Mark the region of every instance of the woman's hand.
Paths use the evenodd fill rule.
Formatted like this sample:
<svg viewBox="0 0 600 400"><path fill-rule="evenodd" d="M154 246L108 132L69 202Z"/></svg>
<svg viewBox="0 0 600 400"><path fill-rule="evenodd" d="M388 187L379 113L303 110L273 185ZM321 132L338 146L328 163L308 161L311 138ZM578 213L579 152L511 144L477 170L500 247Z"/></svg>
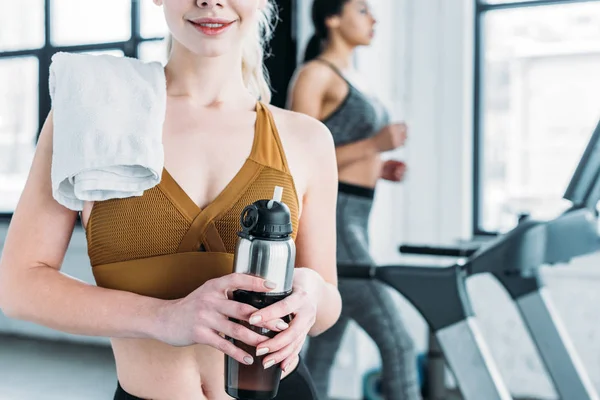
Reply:
<svg viewBox="0 0 600 400"><path fill-rule="evenodd" d="M249 322L250 317L258 311L255 307L229 299L229 294L238 289L256 292L268 292L275 288L274 284L263 279L245 274L233 274L208 281L183 299L166 302L160 313L162 331L158 339L173 346L186 346L196 344L205 344L219 350L240 362L248 365L254 362L253 355L247 353L223 337L223 335L240 341L254 347L269 339L235 322L228 320L232 318ZM264 326L269 329L278 332L286 328L287 324L280 319L272 318Z"/></svg>
<svg viewBox="0 0 600 400"><path fill-rule="evenodd" d="M293 290L292 294L280 301L253 314L250 318L250 324L263 327L272 326L274 322L292 314L293 318L288 328L271 339L260 343L257 348L257 356L265 355L263 363L264 369L280 363L284 371L296 360L308 333L315 322L317 313L317 306L319 302L324 281L320 274L310 268L296 268L294 272Z"/></svg>
<svg viewBox="0 0 600 400"><path fill-rule="evenodd" d="M382 179L394 182L399 182L403 180L405 176L407 168L406 164L404 162L393 160L388 160L383 164L381 172L381 177Z"/></svg>
<svg viewBox="0 0 600 400"><path fill-rule="evenodd" d="M396 149L404 145L407 139L407 125L404 123L394 123L396 124L391 124L384 127L374 136L369 139L378 152L384 152Z"/></svg>

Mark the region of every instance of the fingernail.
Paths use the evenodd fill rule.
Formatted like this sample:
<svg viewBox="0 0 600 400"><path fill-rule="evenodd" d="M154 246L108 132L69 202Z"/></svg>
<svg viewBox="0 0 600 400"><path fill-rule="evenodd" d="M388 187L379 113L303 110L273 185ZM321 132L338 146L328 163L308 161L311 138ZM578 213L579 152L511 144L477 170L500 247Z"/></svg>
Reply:
<svg viewBox="0 0 600 400"><path fill-rule="evenodd" d="M274 360L270 360L264 364L264 369L267 369L271 367L275 364L275 361Z"/></svg>
<svg viewBox="0 0 600 400"><path fill-rule="evenodd" d="M249 356L245 356L244 359L243 359L245 363L249 365L253 364L253 358Z"/></svg>
<svg viewBox="0 0 600 400"><path fill-rule="evenodd" d="M269 348L264 347L264 348L257 349L256 355L259 356L261 356L267 354L269 352Z"/></svg>
<svg viewBox="0 0 600 400"><path fill-rule="evenodd" d="M262 316L258 315L254 315L256 316L251 317L249 321L249 322L251 325L255 325L261 321L262 320Z"/></svg>
<svg viewBox="0 0 600 400"><path fill-rule="evenodd" d="M265 287L269 289L275 289L277 285L276 284L275 282L269 281L265 281L264 284Z"/></svg>
<svg viewBox="0 0 600 400"><path fill-rule="evenodd" d="M277 321L276 327L281 330L284 330L288 328L289 326L288 324L283 321L279 321L278 323Z"/></svg>

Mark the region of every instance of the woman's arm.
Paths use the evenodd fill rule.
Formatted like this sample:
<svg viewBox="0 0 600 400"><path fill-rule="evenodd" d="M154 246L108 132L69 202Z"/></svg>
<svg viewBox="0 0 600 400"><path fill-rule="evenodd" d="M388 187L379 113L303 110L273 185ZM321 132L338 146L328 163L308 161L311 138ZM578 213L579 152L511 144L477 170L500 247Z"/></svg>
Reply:
<svg viewBox="0 0 600 400"><path fill-rule="evenodd" d="M323 107L330 82L334 79L335 75L327 66L316 63L312 63L307 65L301 69L291 83L288 99L288 109L308 115L316 119L321 120L324 116ZM379 152L374 141L370 139L365 139L349 144L340 146L335 149L337 165L340 169L359 160L377 155Z"/></svg>
<svg viewBox="0 0 600 400"><path fill-rule="evenodd" d="M291 136L295 137L294 144L297 154L295 158L298 168L303 168L303 172L295 175L296 180L301 177L303 181L298 187L303 187L302 210L295 242L296 246L296 265L293 294L284 300L255 313L257 324L297 312L298 308L309 307L311 310L302 310L296 317L295 327L289 332L278 335L274 341L284 343L286 337L298 334L316 336L331 327L338 320L341 310L341 298L337 288L336 235L337 172L334 147L331 135L327 128L321 123L305 116L296 114L285 124L288 128ZM281 347L278 343L270 343L270 349ZM304 320L305 316L311 320Z"/></svg>
<svg viewBox="0 0 600 400"><path fill-rule="evenodd" d="M336 241L336 211L338 178L337 174L336 159L332 137L327 128L320 124L314 123L315 137L310 149L308 149L307 156L312 158L310 177L303 202L303 208L296 240L297 250L297 266L306 267L318 273L322 280L319 288L315 291L319 300L317 310L316 320L308 335L315 336L330 328L338 319L341 311L341 298L337 288Z"/></svg>
<svg viewBox="0 0 600 400"><path fill-rule="evenodd" d="M60 205L52 197L50 175L52 151L52 115L51 113L42 130L28 180L12 219L0 262L0 307L8 317L26 320L69 333L94 336L156 339L172 345L183 346L198 343L210 345L232 356L242 363L249 355L221 337L216 333L221 332L255 346L265 338L230 321L227 317L246 320L257 310L253 307L240 305L226 298L227 290L242 289L267 293L273 286L261 279L243 274L232 274L207 282L183 299L168 301L90 285L62 274L60 270L73 230L77 214ZM274 329L278 321L274 320L269 328Z"/></svg>
<svg viewBox="0 0 600 400"><path fill-rule="evenodd" d="M336 147L336 152L337 167L341 169L365 158L370 158L378 155L379 153L371 137L354 142Z"/></svg>
<svg viewBox="0 0 600 400"><path fill-rule="evenodd" d="M162 301L128 293L104 289L89 285L60 273L60 269L76 222L77 213L58 204L52 197L50 177L53 129L51 113L44 124L28 179L11 221L0 261L0 307L7 316L31 321L51 328L76 334L121 337L157 337L156 326Z"/></svg>

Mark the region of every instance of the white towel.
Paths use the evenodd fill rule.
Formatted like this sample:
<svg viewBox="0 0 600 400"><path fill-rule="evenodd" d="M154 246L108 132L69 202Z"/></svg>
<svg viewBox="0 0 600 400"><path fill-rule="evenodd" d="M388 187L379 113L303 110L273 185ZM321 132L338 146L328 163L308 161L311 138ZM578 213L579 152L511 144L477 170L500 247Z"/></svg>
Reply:
<svg viewBox="0 0 600 400"><path fill-rule="evenodd" d="M51 172L53 197L61 204L70 209L78 211L82 210L84 201L96 201L137 196L160 182L164 163L164 153L162 143L162 134L166 108L166 81L162 65L156 62L146 63L136 59L102 55L89 55L66 53L56 53L52 59L49 82L54 124L52 165Z"/></svg>

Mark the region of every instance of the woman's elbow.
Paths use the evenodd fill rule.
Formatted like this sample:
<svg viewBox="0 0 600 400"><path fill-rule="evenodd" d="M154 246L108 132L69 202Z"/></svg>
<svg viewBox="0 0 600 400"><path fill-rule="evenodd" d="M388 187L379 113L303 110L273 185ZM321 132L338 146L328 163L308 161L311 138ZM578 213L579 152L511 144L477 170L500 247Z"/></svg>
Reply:
<svg viewBox="0 0 600 400"><path fill-rule="evenodd" d="M11 289L12 284L6 276L6 274L0 273L0 311L6 316L10 318L18 318L19 314L15 299L15 295Z"/></svg>
<svg viewBox="0 0 600 400"><path fill-rule="evenodd" d="M336 288L336 297L334 302L333 302L331 314L327 320L325 326L319 334L326 331L335 325L338 321L341 315L342 305L341 298L339 293Z"/></svg>
<svg viewBox="0 0 600 400"><path fill-rule="evenodd" d="M16 307L11 303L0 297L0 312L10 319L24 319L23 315L19 312L17 307Z"/></svg>
<svg viewBox="0 0 600 400"><path fill-rule="evenodd" d="M18 281L14 274L9 273L7 265L0 265L0 311L6 316L12 319L25 319L24 311L26 303L22 297L24 290L17 290L17 288L23 288L23 284Z"/></svg>
<svg viewBox="0 0 600 400"><path fill-rule="evenodd" d="M320 335L332 327L339 319L341 315L342 305L341 296L336 286L329 285L330 296L328 296L325 312L321 313L319 320L314 325L308 335L313 337Z"/></svg>

